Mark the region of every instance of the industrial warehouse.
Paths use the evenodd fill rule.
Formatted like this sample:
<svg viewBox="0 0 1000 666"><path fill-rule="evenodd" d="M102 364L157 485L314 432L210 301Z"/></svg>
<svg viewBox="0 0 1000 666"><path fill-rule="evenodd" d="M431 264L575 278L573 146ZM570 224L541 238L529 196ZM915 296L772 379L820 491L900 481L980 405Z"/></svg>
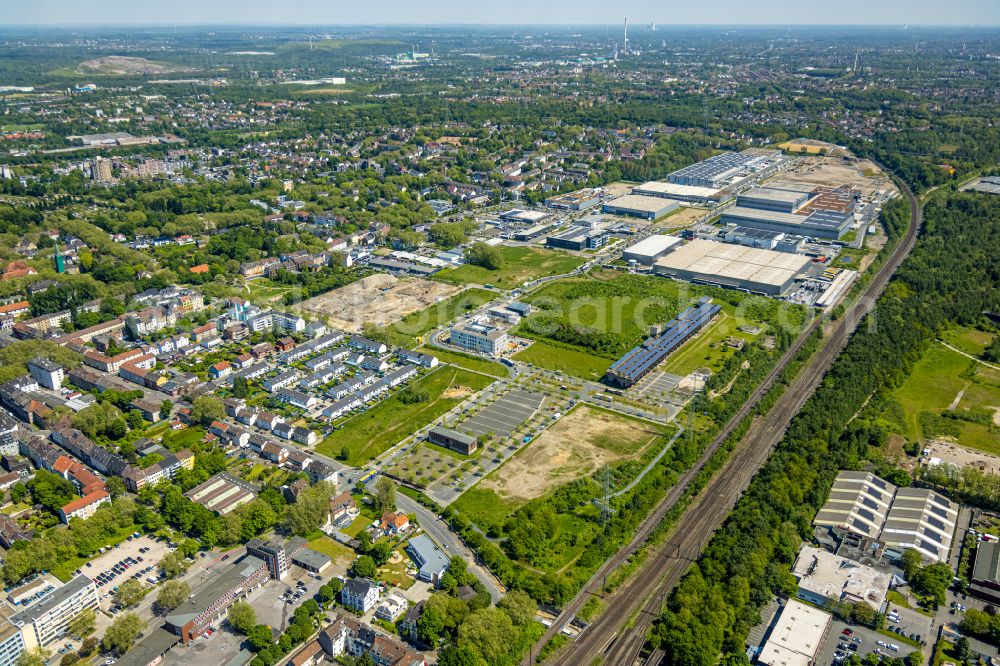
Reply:
<svg viewBox="0 0 1000 666"><path fill-rule="evenodd" d="M634 348L610 366L604 380L611 385L623 388L629 388L641 379L703 328L721 311L721 307L712 303L710 297L702 297L696 306L687 309L665 325L662 331L657 331L640 345Z"/></svg>
<svg viewBox="0 0 1000 666"><path fill-rule="evenodd" d="M666 235L652 235L625 249L622 254L622 259L629 262L633 261L644 266L651 266L659 259L666 255L682 242L680 237Z"/></svg>
<svg viewBox="0 0 1000 666"><path fill-rule="evenodd" d="M957 504L930 489L900 488L873 474L861 471L842 471L837 476L826 503L820 510L813 522L816 527L846 531L885 545L885 557L900 558L904 549L915 549L930 561L947 561L958 520Z"/></svg>
<svg viewBox="0 0 1000 666"><path fill-rule="evenodd" d="M653 271L657 274L699 283L718 285L773 296L782 296L794 286L796 277L805 272L810 263L810 258L800 255L696 239L663 256L654 263Z"/></svg>
<svg viewBox="0 0 1000 666"><path fill-rule="evenodd" d="M635 217L648 220L656 220L678 209L681 202L670 199L637 195L638 194L628 194L617 198L603 205L602 211L608 214Z"/></svg>
<svg viewBox="0 0 1000 666"><path fill-rule="evenodd" d="M680 169L669 174L667 179L669 183L701 187L719 190L726 188L736 189L747 184L753 180L758 180L771 176L786 167L790 163L779 150L755 149L748 149L738 153L728 152L713 156L701 162Z"/></svg>
<svg viewBox="0 0 1000 666"><path fill-rule="evenodd" d="M847 186L837 188L819 187L805 189L800 185L794 189L773 185L766 187L755 187L737 197L736 205L723 212L721 222L725 225L734 225L772 232L802 235L821 238L840 239L855 222L854 213L859 193Z"/></svg>

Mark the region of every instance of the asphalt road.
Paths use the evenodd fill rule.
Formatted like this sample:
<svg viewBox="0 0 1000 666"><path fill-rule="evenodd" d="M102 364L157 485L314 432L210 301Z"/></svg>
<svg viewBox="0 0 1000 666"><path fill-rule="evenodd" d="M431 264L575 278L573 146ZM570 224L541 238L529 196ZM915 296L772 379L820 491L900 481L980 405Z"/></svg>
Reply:
<svg viewBox="0 0 1000 666"><path fill-rule="evenodd" d="M503 597L504 591L500 583L491 572L477 562L475 555L465 545L443 520L430 510L411 498L398 492L396 496L398 509L408 514L415 514L421 527L431 538L438 545L443 548L447 556L461 556L468 564L468 568L485 586L494 602Z"/></svg>
<svg viewBox="0 0 1000 666"><path fill-rule="evenodd" d="M911 190L898 183L910 202L912 218L909 230L862 295L845 315L832 324L822 348L814 355L766 415L756 420L720 472L715 475L682 516L658 551L651 553L642 568L605 601L604 611L553 663L571 665L588 663L603 654L604 663L622 665L635 663L652 622L657 618L669 593L701 552L782 437L789 423L818 385L860 321L872 308L895 271L913 247L922 221L922 210ZM567 606L523 662L528 666L539 649L568 623L592 595L600 595L603 580L643 544L665 515L684 495L687 487L729 435L754 408L821 321L817 319L786 353L771 373L707 448L699 460L679 481L641 524L633 540L606 562ZM655 654L645 663L659 663L660 654Z"/></svg>

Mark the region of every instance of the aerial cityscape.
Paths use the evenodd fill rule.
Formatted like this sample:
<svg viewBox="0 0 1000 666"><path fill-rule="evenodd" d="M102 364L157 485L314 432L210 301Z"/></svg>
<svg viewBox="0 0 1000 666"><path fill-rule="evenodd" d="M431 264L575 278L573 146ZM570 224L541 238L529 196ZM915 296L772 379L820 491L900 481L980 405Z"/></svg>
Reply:
<svg viewBox="0 0 1000 666"><path fill-rule="evenodd" d="M642 0L617 3L397 3L337 8L322 2L92 3L45 0L14 7L0 24L0 610L0 666L320 666L715 666L965 666L1000 662L1000 4L978 0L817 6L780 0L675 9Z"/></svg>

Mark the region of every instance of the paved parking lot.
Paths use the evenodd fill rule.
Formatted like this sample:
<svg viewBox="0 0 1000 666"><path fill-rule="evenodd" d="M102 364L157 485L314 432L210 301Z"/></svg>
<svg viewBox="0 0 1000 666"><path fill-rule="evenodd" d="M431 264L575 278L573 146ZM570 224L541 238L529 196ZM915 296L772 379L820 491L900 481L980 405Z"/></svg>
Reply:
<svg viewBox="0 0 1000 666"><path fill-rule="evenodd" d="M544 396L536 393L522 390L512 390L485 407L471 417L461 425L462 430L478 435L484 435L490 432L499 437L505 437L531 417L541 406Z"/></svg>
<svg viewBox="0 0 1000 666"><path fill-rule="evenodd" d="M271 580L251 595L248 600L257 612L258 623L266 624L283 631L288 625L295 609L307 600L313 597L319 588L331 577L324 575L322 580L318 580L310 576L308 572L298 566L292 566L286 578L281 581ZM299 598L287 601L280 599L288 590L297 591L300 582L304 585L303 592Z"/></svg>
<svg viewBox="0 0 1000 666"><path fill-rule="evenodd" d="M849 654L855 653L862 657L877 650L890 656L903 657L913 651L918 649L866 628L854 625L850 626L843 622L835 620L831 624L830 630L822 644L816 660L817 666L829 666L837 663L834 658L836 652L840 651ZM898 653L878 644L880 641L887 644L892 643L899 647ZM856 644L858 650L842 649L837 646ZM842 632L849 627L853 632L852 637L845 637ZM860 639L860 642L852 641L855 637Z"/></svg>
<svg viewBox="0 0 1000 666"><path fill-rule="evenodd" d="M899 618L899 622L893 622L887 617L885 628L892 630L894 628L902 629L906 636L910 637L914 634L920 636L922 640L929 642L933 641L932 629L931 627L933 618L917 611L909 609L893 604L889 604L887 611L887 615L891 615L895 612Z"/></svg>
<svg viewBox="0 0 1000 666"><path fill-rule="evenodd" d="M106 611L112 604L111 595L113 589L149 566L155 567L138 578L147 587L146 576L155 575L157 564L165 555L173 550L164 542L159 542L149 536L143 535L131 540L127 540L96 558L80 569L80 572L95 580L98 585L98 592L102 601L102 606ZM113 568L120 563L123 565L116 572ZM108 574L100 581L101 574ZM127 561L131 557L135 562Z"/></svg>

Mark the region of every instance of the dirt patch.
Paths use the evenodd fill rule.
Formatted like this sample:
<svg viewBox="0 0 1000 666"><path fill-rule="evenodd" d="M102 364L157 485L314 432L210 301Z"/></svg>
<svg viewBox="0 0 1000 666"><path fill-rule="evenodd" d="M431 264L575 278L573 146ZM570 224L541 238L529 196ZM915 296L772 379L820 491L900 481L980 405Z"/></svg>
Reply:
<svg viewBox="0 0 1000 666"><path fill-rule="evenodd" d="M852 185L867 195L881 189L896 191L895 187L875 164L867 160L845 159L838 157L810 157L802 160L794 167L776 175L774 181L789 181L820 186L836 187L843 185Z"/></svg>
<svg viewBox="0 0 1000 666"><path fill-rule="evenodd" d="M472 395L473 391L470 387L462 386L455 386L443 392L441 397L445 399L462 398Z"/></svg>
<svg viewBox="0 0 1000 666"><path fill-rule="evenodd" d="M607 464L627 458L638 456L645 447L659 435L648 431L641 423L628 420L609 413L582 406L574 410L540 435L527 449L509 461L494 474L482 482L483 487L494 490L502 497L513 497L525 501L540 497L557 486L591 474ZM608 443L614 443L618 451L611 450Z"/></svg>
<svg viewBox="0 0 1000 666"><path fill-rule="evenodd" d="M973 467L985 472L995 474L1000 474L1000 457L966 448L949 439L937 438L927 442L924 448L927 453L924 460L937 459L941 462L953 464L960 467Z"/></svg>
<svg viewBox="0 0 1000 666"><path fill-rule="evenodd" d="M106 56L82 62L77 66L77 71L82 74L92 73L110 75L164 74L188 71L193 71L188 68L181 67L165 63L152 61L142 57L120 56Z"/></svg>
<svg viewBox="0 0 1000 666"><path fill-rule="evenodd" d="M708 212L706 208L696 207L682 207L681 209L661 220L655 225L658 229L671 230L689 226L694 224Z"/></svg>
<svg viewBox="0 0 1000 666"><path fill-rule="evenodd" d="M301 310L325 317L332 327L349 332L359 332L366 323L383 326L397 322L412 313L424 309L461 291L461 286L415 278L400 279L386 274L375 274L351 284L305 301L299 306Z"/></svg>

